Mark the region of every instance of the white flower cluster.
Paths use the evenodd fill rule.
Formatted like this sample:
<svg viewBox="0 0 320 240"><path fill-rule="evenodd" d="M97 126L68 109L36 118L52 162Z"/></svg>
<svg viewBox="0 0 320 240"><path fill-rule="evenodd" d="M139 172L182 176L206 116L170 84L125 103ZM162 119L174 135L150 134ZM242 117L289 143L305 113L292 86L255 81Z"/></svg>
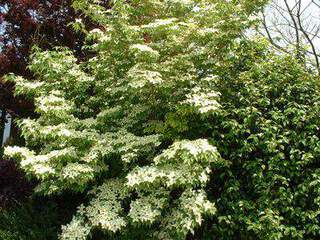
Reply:
<svg viewBox="0 0 320 240"><path fill-rule="evenodd" d="M207 140L203 139L192 141L187 141L187 140L174 143L171 147L166 150L160 155L154 158L154 165L138 168L130 173L127 177L128 181L127 185L134 188L141 189L155 185L156 186L160 186L162 185L170 189L173 187L186 187L195 186L199 184L204 184L208 181L211 170L211 164L215 163L219 163L222 161L216 148L209 144Z"/></svg>
<svg viewBox="0 0 320 240"><path fill-rule="evenodd" d="M87 207L81 206L78 211L77 215L76 215L71 223L63 227L62 230L61 239L66 240L73 240L78 239L76 234L77 228L82 229L86 229L85 233L81 230L80 229L81 234L79 235L84 237L83 239L89 235L92 228L99 227L105 230L112 232L116 232L125 227L127 223L123 216L123 210L121 205L121 201L125 198L127 194L126 189L122 182L118 180L109 180L94 191L92 191L94 198ZM84 219L88 219L85 222ZM74 234L72 237L72 232Z"/></svg>
<svg viewBox="0 0 320 240"><path fill-rule="evenodd" d="M199 88L197 88L193 90L193 92L187 95L187 99L182 103L191 105L195 107L199 110L200 113L204 113L213 112L219 109L220 105L218 101L220 95L221 94L215 91L208 92L204 92Z"/></svg>
<svg viewBox="0 0 320 240"><path fill-rule="evenodd" d="M135 55L135 59L138 61L144 61L146 60L151 62L155 62L159 57L159 53L160 52L156 51L149 46L144 44L135 44L130 47L130 48L134 55Z"/></svg>
<svg viewBox="0 0 320 240"><path fill-rule="evenodd" d="M146 70L141 70L134 67L128 72L129 86L133 87L134 88L141 88L149 84L153 84L154 85L159 84L163 82L162 76L159 72Z"/></svg>
<svg viewBox="0 0 320 240"><path fill-rule="evenodd" d="M143 224L150 225L159 220L161 226L160 230L153 233L156 236L177 234L184 237L189 232L193 232L194 228L201 225L205 215L213 215L216 210L214 204L208 200L204 189L196 190L202 174L206 174L207 180L209 179L210 165L216 163L227 164L219 155L215 147L209 144L207 140L203 139L192 141L182 141L174 143L171 147L158 156L154 158L154 166L141 167L134 170L127 176L127 183L123 180L109 180L93 192L95 196L88 206L82 208L78 213L78 218L88 219L85 223L84 227L89 228L99 227L103 229L114 233L123 229L131 222L134 224ZM136 199L131 202L129 211L127 215L122 207L124 199L130 195L129 193L137 193ZM175 189L185 189L181 196L170 203L170 192ZM72 221L67 227L63 228L62 239L67 240L65 236L69 236L69 232L73 230L74 223ZM175 208L171 208L174 204Z"/></svg>

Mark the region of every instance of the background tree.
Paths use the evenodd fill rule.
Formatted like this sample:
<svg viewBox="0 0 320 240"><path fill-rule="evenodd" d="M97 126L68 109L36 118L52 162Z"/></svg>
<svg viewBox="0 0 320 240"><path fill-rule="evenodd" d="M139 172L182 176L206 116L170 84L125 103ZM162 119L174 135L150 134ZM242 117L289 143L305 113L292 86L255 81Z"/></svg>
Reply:
<svg viewBox="0 0 320 240"><path fill-rule="evenodd" d="M1 63L0 75L11 72L27 75L26 66L29 56L30 48L35 44L44 49L51 48L56 45L63 45L79 51L81 48L83 37L73 31L69 24L75 20L76 15L74 10L71 6L71 0L56 0L52 1L40 0L1 0L0 4L1 20Z"/></svg>
<svg viewBox="0 0 320 240"><path fill-rule="evenodd" d="M310 65L317 69L320 75L320 5L320 0L273 0L265 9L265 10L262 14L262 26L261 33L268 38L272 45L281 52L292 52L299 61L310 66Z"/></svg>

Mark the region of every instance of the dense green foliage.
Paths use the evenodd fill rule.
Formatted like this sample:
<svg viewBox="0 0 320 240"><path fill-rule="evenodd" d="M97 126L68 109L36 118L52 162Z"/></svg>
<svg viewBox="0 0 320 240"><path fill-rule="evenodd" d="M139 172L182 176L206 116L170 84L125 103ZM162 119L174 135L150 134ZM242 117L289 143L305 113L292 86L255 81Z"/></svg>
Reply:
<svg viewBox="0 0 320 240"><path fill-rule="evenodd" d="M65 222L70 216L70 214L66 214L66 209L59 208L57 204L52 201L37 200L33 199L34 200L28 200L23 203L10 208L0 210L0 240L37 240L41 239L46 240L54 240L58 238L59 226Z"/></svg>
<svg viewBox="0 0 320 240"><path fill-rule="evenodd" d="M218 189L222 190L218 196L217 203L221 215L216 217L212 233L219 239L230 239L237 234L246 239L315 239L320 236L319 211L320 197L319 153L319 90L318 78L307 72L294 60L289 57L280 57L268 52L259 44L249 43L241 43L236 49L238 56L231 55L229 65L218 70L222 77L219 86L222 96L220 101L223 110L219 120L215 119L211 124L212 130L212 136L219 151L224 158L232 162L230 170L219 175L214 175L211 181L214 185L211 191Z"/></svg>
<svg viewBox="0 0 320 240"><path fill-rule="evenodd" d="M174 0L112 1L112 10L105 12L92 1L76 0L73 6L103 25L105 30L95 29L88 34L89 47L95 55L86 62L78 63L71 51L63 48L42 52L36 48L30 68L38 78L31 82L17 76L9 76L16 84L16 93L27 95L34 100L39 117L35 119L23 119L20 124L26 143L25 147L7 147L5 153L7 157L15 158L30 177L36 177L40 182L35 191L48 195L59 194L67 191L88 193L88 202L81 205L70 223L62 227L61 240L97 239L104 234L116 239L146 238L151 239L183 239L192 236L202 239L314 239L320 236L320 205L319 136L320 90L317 83L319 79L290 57L277 55L271 51L263 39L247 40L241 33L255 22L254 14L266 1L241 0L225 1L218 0L178 1Z"/></svg>

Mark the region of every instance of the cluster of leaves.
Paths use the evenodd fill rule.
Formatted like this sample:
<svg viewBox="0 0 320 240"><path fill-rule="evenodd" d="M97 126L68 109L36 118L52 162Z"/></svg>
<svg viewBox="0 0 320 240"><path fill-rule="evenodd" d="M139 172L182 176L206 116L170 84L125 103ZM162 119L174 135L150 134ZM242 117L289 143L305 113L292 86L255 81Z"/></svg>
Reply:
<svg viewBox="0 0 320 240"><path fill-rule="evenodd" d="M75 0L73 6L104 27L90 32L86 38L95 44L88 46L95 54L87 61L79 63L70 50L63 48L43 52L36 48L30 68L37 77L31 81L10 74L7 79L16 83L16 93L25 95L34 100L39 118L21 120L20 126L27 145L23 147L6 147L6 157L17 159L28 176L36 177L39 181L36 191L49 195L70 191L88 193L88 202L81 205L70 223L62 228L61 239L70 240L94 239L95 234L108 234L110 238L123 239L132 232L143 232L143 236L152 239L184 239L190 235L198 235L204 239L313 239L320 236L319 148L318 139L320 91L316 77L291 58L274 54L263 40L250 41L241 37L242 32L254 23L252 15L266 3L262 0L195 0L152 0L112 1L112 10L105 11L96 1Z"/></svg>

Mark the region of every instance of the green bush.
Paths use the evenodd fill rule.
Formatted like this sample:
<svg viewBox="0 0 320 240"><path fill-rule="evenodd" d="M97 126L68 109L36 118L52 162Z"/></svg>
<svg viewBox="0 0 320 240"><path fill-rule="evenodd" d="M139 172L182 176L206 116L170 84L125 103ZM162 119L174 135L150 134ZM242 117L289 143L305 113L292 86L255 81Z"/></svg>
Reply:
<svg viewBox="0 0 320 240"><path fill-rule="evenodd" d="M0 240L54 240L58 238L58 235L61 231L61 225L65 224L70 221L75 210L79 203L84 201L83 196L72 194L65 194L58 197L51 197L49 198L37 196L30 197L24 201L17 202L9 207L5 208L0 208Z"/></svg>
<svg viewBox="0 0 320 240"><path fill-rule="evenodd" d="M42 202L27 202L10 208L5 210L0 210L0 239L3 240L52 240L57 239L57 235L60 230L60 226L63 222L59 217L59 211L54 203Z"/></svg>
<svg viewBox="0 0 320 240"><path fill-rule="evenodd" d="M218 211L208 228L209 239L232 239L237 236L243 239L317 239L320 235L320 168L319 155L320 151L319 132L320 97L319 78L308 72L296 61L290 57L284 56L278 56L267 50L263 45L251 42L243 42L233 50L238 53L236 57L231 55L227 65L217 69L220 77L218 84L221 94L220 102L222 111L218 118L214 118L210 125L213 143L224 158L232 163L228 170L212 175L210 191L217 204Z"/></svg>

